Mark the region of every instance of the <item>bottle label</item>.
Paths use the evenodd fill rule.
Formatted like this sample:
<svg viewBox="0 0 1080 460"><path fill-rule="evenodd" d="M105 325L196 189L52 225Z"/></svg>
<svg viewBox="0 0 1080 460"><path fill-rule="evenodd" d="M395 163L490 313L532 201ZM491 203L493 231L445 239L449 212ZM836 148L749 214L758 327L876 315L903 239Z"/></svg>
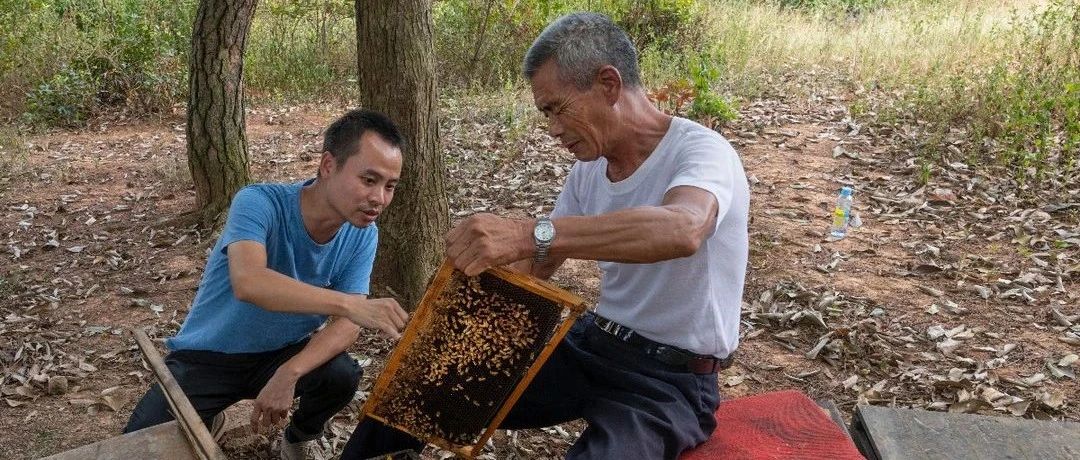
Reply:
<svg viewBox="0 0 1080 460"><path fill-rule="evenodd" d="M844 228L846 221L846 216L843 208L837 206L834 211L833 216L833 224L834 228Z"/></svg>

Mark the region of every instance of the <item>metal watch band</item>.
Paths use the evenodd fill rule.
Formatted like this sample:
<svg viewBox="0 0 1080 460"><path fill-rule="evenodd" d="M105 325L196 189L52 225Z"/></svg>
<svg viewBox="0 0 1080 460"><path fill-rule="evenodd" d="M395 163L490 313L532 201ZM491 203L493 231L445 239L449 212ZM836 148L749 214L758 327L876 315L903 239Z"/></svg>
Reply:
<svg viewBox="0 0 1080 460"><path fill-rule="evenodd" d="M534 256L534 262L542 262L546 259L548 250L548 244L540 243L536 243L536 250Z"/></svg>
<svg viewBox="0 0 1080 460"><path fill-rule="evenodd" d="M534 235L535 253L533 259L535 263L543 262L547 257L552 240L550 239L546 240L542 240L536 237L535 228L539 228L542 226L547 226L551 228L552 234L552 239L554 236L554 230L552 226L553 224L550 218L546 217L542 217L537 220L536 226L534 229Z"/></svg>

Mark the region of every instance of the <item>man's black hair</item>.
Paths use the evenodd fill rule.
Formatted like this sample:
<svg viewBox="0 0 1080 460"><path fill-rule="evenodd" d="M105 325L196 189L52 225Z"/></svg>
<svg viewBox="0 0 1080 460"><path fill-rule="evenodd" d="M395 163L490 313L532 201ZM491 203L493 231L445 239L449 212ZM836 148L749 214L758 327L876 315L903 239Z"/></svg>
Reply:
<svg viewBox="0 0 1080 460"><path fill-rule="evenodd" d="M323 152L329 152L334 157L338 166L342 166L350 156L357 153L361 137L365 132L372 131L378 134L386 141L395 147L401 148L402 137L396 124L382 113L367 109L353 109L332 123L325 131L323 146Z"/></svg>

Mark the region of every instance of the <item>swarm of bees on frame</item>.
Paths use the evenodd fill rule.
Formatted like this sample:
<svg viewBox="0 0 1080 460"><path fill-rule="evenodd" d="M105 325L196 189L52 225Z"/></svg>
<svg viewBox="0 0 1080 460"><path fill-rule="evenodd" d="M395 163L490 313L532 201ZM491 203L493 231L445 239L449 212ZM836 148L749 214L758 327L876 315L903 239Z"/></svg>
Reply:
<svg viewBox="0 0 1080 460"><path fill-rule="evenodd" d="M562 306L488 274L472 277L456 272L432 307L432 317L426 328L420 330L404 355L391 383L376 402L373 412L418 437L425 439L437 438L459 445L470 445L478 439L551 337L563 317Z"/></svg>

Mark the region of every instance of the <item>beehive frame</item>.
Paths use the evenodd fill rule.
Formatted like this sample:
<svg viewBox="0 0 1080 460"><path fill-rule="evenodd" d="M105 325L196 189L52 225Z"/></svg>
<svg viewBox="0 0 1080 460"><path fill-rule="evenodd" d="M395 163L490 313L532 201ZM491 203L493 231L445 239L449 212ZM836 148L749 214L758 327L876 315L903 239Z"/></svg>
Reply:
<svg viewBox="0 0 1080 460"><path fill-rule="evenodd" d="M467 444L459 443L437 436L414 433L406 427L378 415L376 409L383 400L391 396L388 391L413 346L431 326L441 312L437 311L439 300L454 287L455 277L464 277L445 260L434 276L413 316L379 376L361 412L361 418L369 417L418 437L429 443L453 452L466 458L472 458L479 453L555 348L572 326L575 320L585 309L584 299L537 278L498 267L488 269L480 276L491 276L516 288L541 298L562 309L562 316L551 335L501 404L493 417L474 442Z"/></svg>

